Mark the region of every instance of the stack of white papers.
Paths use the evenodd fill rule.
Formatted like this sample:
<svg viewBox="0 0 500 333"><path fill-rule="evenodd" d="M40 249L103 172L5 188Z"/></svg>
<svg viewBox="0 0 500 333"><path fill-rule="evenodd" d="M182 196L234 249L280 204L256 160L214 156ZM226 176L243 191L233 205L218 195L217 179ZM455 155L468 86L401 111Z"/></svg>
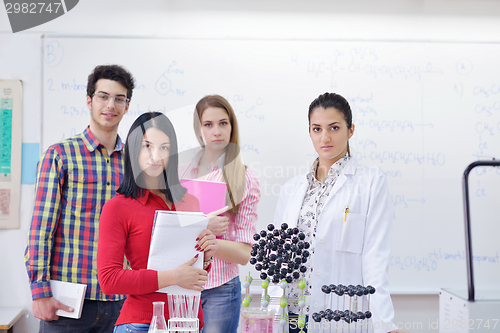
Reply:
<svg viewBox="0 0 500 333"><path fill-rule="evenodd" d="M192 212L156 211L151 241L147 268L158 271L173 270L192 259L196 254L200 254L197 261L193 266L202 269L203 267L203 253L197 251L195 247L197 243L196 239L203 230L207 228L208 221L208 217L202 213ZM186 289L176 285L160 289L157 292L172 294L193 295L200 295L199 291Z"/></svg>

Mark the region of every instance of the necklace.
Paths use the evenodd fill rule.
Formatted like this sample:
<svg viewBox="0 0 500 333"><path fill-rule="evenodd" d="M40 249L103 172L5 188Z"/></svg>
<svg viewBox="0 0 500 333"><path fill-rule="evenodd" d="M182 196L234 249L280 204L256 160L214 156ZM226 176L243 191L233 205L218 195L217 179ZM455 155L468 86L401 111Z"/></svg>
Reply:
<svg viewBox="0 0 500 333"><path fill-rule="evenodd" d="M200 169L204 169L209 170L211 169L211 165L210 164L206 165L205 163L200 163L199 166Z"/></svg>
<svg viewBox="0 0 500 333"><path fill-rule="evenodd" d="M210 163L208 163L208 165L204 163L201 161L200 160L199 167L199 168L209 170L211 170L212 167Z"/></svg>

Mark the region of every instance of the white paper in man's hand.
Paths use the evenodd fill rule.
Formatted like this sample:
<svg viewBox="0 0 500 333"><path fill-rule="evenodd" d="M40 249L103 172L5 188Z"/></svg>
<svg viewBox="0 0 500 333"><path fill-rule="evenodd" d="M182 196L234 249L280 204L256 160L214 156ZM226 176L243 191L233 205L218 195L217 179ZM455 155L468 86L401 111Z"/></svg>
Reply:
<svg viewBox="0 0 500 333"><path fill-rule="evenodd" d="M203 230L207 228L208 220L207 216L201 213L191 212L156 211L147 268L158 271L169 270L173 270L192 259L195 255L199 253L195 248L197 243L196 239ZM199 291L186 289L176 285L163 288L157 291L162 293L192 295L200 295ZM193 266L202 269L203 267L203 255L200 255Z"/></svg>
<svg viewBox="0 0 500 333"><path fill-rule="evenodd" d="M53 296L56 299L63 304L73 308L73 312L67 312L60 309L56 310L56 315L70 318L79 319L81 316L87 285L77 283L73 283L54 280L50 280L50 284Z"/></svg>

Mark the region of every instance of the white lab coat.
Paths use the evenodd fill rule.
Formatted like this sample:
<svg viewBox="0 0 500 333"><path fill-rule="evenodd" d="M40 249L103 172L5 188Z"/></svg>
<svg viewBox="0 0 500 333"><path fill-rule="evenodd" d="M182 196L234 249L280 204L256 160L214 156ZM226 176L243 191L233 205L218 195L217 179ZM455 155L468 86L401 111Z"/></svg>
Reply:
<svg viewBox="0 0 500 333"><path fill-rule="evenodd" d="M325 204L317 225L315 248L312 265L314 269L311 278L310 314L324 310L324 295L320 286L332 284L374 286L377 290L370 298L370 310L373 314L372 325L376 333L387 332L398 328L392 323L394 311L389 292L387 274L391 248L392 228L392 207L385 177L378 168L361 166L352 157L340 174ZM304 197L309 185L305 174L290 179L282 188L275 213L274 224L278 226L285 222L291 227L296 227ZM321 332L321 330L310 326L314 321L309 316L309 332ZM344 223L345 210L348 205L349 212ZM337 309L334 303L332 310Z"/></svg>

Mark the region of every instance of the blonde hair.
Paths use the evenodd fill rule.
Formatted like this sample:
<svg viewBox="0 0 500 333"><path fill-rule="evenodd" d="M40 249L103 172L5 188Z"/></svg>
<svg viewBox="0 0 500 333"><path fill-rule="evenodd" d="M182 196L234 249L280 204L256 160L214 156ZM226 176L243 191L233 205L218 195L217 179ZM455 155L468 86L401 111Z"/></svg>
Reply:
<svg viewBox="0 0 500 333"><path fill-rule="evenodd" d="M217 95L209 95L204 97L197 103L193 119L194 131L201 146L205 146L201 136L201 121L203 112L210 107L215 107L224 109L228 115L231 128L231 132L230 143L226 148L224 165L222 170L223 174L223 179L227 185L226 204L231 208L227 211L232 214L237 214L241 203L246 181L246 167L242 162L239 152L239 131L236 117L233 109L227 100L221 96Z"/></svg>

